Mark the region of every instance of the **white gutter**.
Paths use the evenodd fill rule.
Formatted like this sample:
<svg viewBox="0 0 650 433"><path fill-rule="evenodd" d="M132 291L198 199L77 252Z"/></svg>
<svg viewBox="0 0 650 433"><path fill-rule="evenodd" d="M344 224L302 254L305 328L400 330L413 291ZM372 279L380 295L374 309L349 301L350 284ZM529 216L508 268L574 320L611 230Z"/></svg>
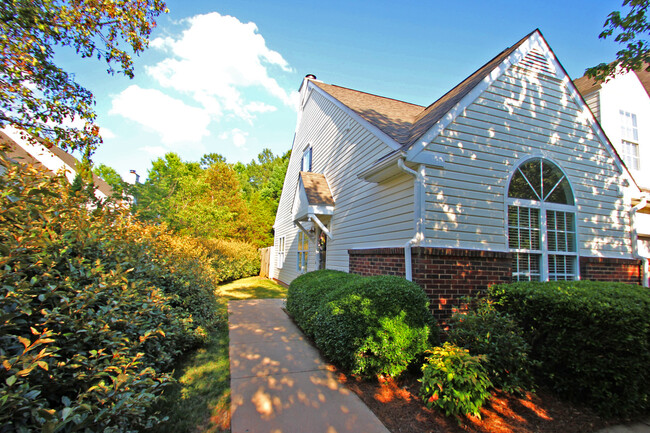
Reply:
<svg viewBox="0 0 650 433"><path fill-rule="evenodd" d="M414 220L415 232L413 238L408 241L404 246L405 254L405 265L406 279L412 282L412 264L411 247L425 240L424 229L424 211L423 200L425 188L425 180L424 165L420 165L418 171L413 170L406 166L404 162L404 158L397 159L397 164L400 169L414 177Z"/></svg>
<svg viewBox="0 0 650 433"><path fill-rule="evenodd" d="M641 260L643 265L643 270L642 285L645 287L649 287L648 279L649 275L649 271L648 258L640 255L638 245L638 233L636 223L636 215L638 211L644 208L647 204L647 197L645 194L641 197L641 201L631 209L630 215L632 232L632 239L633 249L635 257Z"/></svg>

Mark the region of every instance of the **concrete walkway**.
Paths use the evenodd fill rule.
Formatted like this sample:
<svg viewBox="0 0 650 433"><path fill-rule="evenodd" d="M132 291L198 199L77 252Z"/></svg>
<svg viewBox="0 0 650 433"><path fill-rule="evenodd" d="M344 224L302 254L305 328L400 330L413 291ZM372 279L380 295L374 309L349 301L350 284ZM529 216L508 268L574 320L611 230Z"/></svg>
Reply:
<svg viewBox="0 0 650 433"><path fill-rule="evenodd" d="M284 301L279 299L230 301L228 305L229 318L231 391L231 433L297 433L301 432L326 433L359 432L372 433L389 433L386 428L358 397L339 382L318 353L282 309Z"/></svg>
<svg viewBox="0 0 650 433"><path fill-rule="evenodd" d="M626 425L620 425L608 427L604 429L598 431L597 433L650 433L650 418L638 423Z"/></svg>

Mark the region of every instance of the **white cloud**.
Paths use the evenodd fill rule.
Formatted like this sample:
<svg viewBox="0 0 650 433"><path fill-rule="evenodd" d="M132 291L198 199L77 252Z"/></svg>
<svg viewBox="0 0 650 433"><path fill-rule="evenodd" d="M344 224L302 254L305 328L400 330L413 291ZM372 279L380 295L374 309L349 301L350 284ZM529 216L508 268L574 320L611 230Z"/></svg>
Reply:
<svg viewBox="0 0 650 433"><path fill-rule="evenodd" d="M109 129L105 127L100 127L100 135L101 135L103 139L112 139L116 137L114 133Z"/></svg>
<svg viewBox="0 0 650 433"><path fill-rule="evenodd" d="M182 101L171 97L158 90L152 89L143 89L136 85L132 85L112 99L112 107L108 114L117 114L135 121L157 132L161 137L162 143L166 144L187 143L195 143L200 142L202 138L209 135L208 126L210 122L210 116L205 110L187 105Z"/></svg>
<svg viewBox="0 0 650 433"><path fill-rule="evenodd" d="M168 151L167 149L161 146L144 146L139 149L150 155L154 157L161 157L165 155Z"/></svg>
<svg viewBox="0 0 650 433"><path fill-rule="evenodd" d="M268 48L255 23L243 23L233 16L223 16L215 12L207 14L195 16L186 20L190 27L177 38L155 38L149 46L171 53L170 57L147 69L148 73L162 85L189 94L214 116L219 117L225 113L234 115L249 121L258 113L274 111L275 107L258 101L248 101L242 93L244 89L257 87L264 89L271 96L289 106L293 106L294 92L285 91L271 75L274 68L286 72L292 71L287 62L279 53Z"/></svg>
<svg viewBox="0 0 650 433"><path fill-rule="evenodd" d="M240 129L236 128L230 131L222 132L218 137L219 139L227 141L231 140L234 145L238 148L245 146L249 133Z"/></svg>

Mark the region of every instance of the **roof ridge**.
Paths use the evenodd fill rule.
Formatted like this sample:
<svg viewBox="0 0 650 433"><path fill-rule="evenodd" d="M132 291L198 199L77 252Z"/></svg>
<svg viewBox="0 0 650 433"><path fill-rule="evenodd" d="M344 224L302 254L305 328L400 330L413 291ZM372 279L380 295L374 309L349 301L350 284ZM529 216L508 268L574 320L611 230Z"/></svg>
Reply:
<svg viewBox="0 0 650 433"><path fill-rule="evenodd" d="M393 101L410 105L416 107L420 107L424 109L426 108L425 106L409 102L394 98L387 97L375 94L354 89L346 87L327 83L321 82L315 84L323 84L329 86L336 87L345 90L352 91L358 93L383 99Z"/></svg>

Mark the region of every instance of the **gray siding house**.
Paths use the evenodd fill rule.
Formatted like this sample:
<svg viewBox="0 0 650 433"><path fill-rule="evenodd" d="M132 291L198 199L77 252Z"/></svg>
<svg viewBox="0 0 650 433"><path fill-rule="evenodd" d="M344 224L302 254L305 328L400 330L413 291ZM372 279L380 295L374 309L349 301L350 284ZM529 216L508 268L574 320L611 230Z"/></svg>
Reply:
<svg viewBox="0 0 650 433"><path fill-rule="evenodd" d="M269 275L286 284L302 273L323 268L341 270L365 275L398 274L418 283L426 290L439 317L444 318L462 297L493 284L515 280L553 280L594 279L641 283L643 268L636 247L635 233L630 229L633 196L640 195L628 171L538 29L509 47L428 107L403 102L329 84L307 75L301 86L297 126L291 156L275 222L275 260Z"/></svg>

